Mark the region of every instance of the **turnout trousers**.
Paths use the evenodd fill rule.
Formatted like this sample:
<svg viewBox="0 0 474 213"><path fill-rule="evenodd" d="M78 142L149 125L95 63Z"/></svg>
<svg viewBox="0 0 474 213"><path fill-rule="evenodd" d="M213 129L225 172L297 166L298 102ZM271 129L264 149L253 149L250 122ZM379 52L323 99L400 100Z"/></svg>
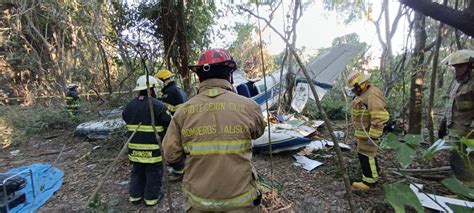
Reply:
<svg viewBox="0 0 474 213"><path fill-rule="evenodd" d="M372 157L359 153L358 152L358 156L360 163L362 171L362 181L367 184L369 185L373 185L374 184L378 181L379 177L379 173L380 169L378 165L376 157Z"/></svg>
<svg viewBox="0 0 474 213"><path fill-rule="evenodd" d="M144 198L146 204L153 205L157 203L161 197L161 186L163 171L162 163L151 163L153 164L131 162L132 166L129 191L130 197L130 201L138 201Z"/></svg>

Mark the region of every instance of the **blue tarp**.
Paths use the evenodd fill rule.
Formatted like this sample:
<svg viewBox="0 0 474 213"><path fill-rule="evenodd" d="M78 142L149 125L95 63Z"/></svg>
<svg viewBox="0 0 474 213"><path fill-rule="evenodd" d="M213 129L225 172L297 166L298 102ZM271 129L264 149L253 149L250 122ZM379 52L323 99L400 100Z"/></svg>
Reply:
<svg viewBox="0 0 474 213"><path fill-rule="evenodd" d="M20 175L25 178L28 184L20 191L26 194L26 203L19 205L9 211L13 213L20 212L34 212L43 205L44 205L49 198L52 197L55 192L60 189L64 177L64 173L59 169L54 167L50 164L43 164L39 163L26 166L18 167L10 170L6 173L18 173L27 170L31 170L33 174L34 183L32 185L29 173L24 174ZM36 196L34 198L32 187L34 184L34 192Z"/></svg>

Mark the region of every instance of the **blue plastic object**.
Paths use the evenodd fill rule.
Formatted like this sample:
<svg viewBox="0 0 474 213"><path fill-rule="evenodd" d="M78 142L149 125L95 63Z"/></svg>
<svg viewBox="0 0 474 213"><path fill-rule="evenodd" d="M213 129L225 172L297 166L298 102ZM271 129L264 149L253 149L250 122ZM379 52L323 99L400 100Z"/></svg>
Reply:
<svg viewBox="0 0 474 213"><path fill-rule="evenodd" d="M27 186L18 192L26 193L26 203L21 204L14 208L9 211L13 213L20 212L34 212L38 209L45 204L48 199L53 196L54 193L60 189L64 177L64 173L59 169L54 167L53 168L51 164L40 163L27 166L18 167L10 170L6 173L18 173L27 170L31 170L33 174L33 184L30 179L29 174L22 175L27 181ZM34 189L35 196L33 196L33 185Z"/></svg>

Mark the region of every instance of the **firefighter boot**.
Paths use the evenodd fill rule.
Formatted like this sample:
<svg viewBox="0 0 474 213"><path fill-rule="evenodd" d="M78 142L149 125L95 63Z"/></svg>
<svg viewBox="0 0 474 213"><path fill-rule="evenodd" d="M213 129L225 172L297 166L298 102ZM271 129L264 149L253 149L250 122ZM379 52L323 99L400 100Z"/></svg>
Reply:
<svg viewBox="0 0 474 213"><path fill-rule="evenodd" d="M361 181L362 182L353 182L352 185L352 189L355 190L359 190L366 191L371 190L375 188L374 185L365 183Z"/></svg>
<svg viewBox="0 0 474 213"><path fill-rule="evenodd" d="M142 198L140 197L134 197L130 196L129 199L130 203L134 204L132 205L137 205L141 203L142 202Z"/></svg>
<svg viewBox="0 0 474 213"><path fill-rule="evenodd" d="M161 193L158 197L158 198L150 200L146 199L144 201L146 206L148 207L152 207L159 203L160 199L161 201L162 195Z"/></svg>

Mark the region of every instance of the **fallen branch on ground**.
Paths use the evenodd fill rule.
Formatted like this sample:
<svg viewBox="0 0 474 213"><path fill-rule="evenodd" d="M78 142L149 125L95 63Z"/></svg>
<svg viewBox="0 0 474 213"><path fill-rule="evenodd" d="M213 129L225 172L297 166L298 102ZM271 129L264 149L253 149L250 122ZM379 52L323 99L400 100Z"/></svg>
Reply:
<svg viewBox="0 0 474 213"><path fill-rule="evenodd" d="M439 167L427 169L404 169L388 168L388 170L396 171L409 172L415 173L418 172L424 173L429 172L447 172L451 171L451 168L449 166L445 166L443 167Z"/></svg>
<svg viewBox="0 0 474 213"><path fill-rule="evenodd" d="M99 191L102 187L105 181L109 175L110 173L117 163L122 155L125 153L128 148L128 145L130 141L134 136L138 129L141 125L141 121L136 128L127 140L123 146L121 150L112 163L113 164L110 164L106 171L105 175L104 175L99 183L85 204L83 208L83 209L87 209L87 208L92 201L96 196Z"/></svg>

